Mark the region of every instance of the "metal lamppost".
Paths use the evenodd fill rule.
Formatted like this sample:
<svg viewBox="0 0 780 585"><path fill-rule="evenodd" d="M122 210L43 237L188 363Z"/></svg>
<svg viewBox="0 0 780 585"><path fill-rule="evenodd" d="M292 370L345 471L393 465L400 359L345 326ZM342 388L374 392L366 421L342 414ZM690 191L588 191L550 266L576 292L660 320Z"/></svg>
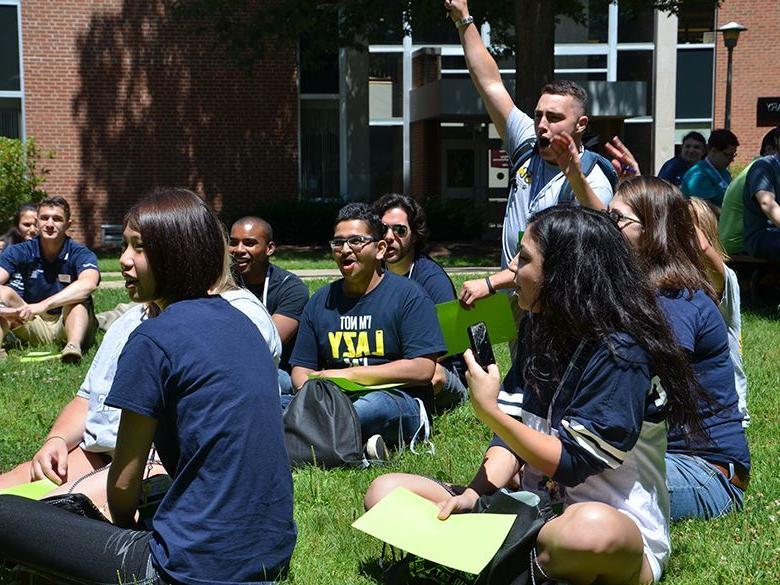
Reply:
<svg viewBox="0 0 780 585"><path fill-rule="evenodd" d="M733 21L718 28L717 31L723 33L724 43L727 50L727 69L724 128L730 131L731 121L731 106L732 84L733 50L737 44L740 33L749 30L744 26Z"/></svg>

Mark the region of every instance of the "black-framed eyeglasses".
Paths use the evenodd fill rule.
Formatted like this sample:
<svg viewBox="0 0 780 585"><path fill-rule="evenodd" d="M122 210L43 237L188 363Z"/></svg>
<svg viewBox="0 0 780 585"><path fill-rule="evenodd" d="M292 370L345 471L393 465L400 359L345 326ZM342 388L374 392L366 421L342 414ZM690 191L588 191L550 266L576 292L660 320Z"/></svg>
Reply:
<svg viewBox="0 0 780 585"><path fill-rule="evenodd" d="M328 241L333 251L340 251L346 243L353 251L358 251L368 244L377 240L370 236L355 235L347 238L334 238Z"/></svg>
<svg viewBox="0 0 780 585"><path fill-rule="evenodd" d="M621 212L615 209L611 209L607 212L608 215L619 229L622 230L629 225L633 223L643 227L642 223L639 219L623 215Z"/></svg>
<svg viewBox="0 0 780 585"><path fill-rule="evenodd" d="M404 238L409 232L409 227L403 224L383 224L385 234L388 230L392 230L393 233L399 237Z"/></svg>

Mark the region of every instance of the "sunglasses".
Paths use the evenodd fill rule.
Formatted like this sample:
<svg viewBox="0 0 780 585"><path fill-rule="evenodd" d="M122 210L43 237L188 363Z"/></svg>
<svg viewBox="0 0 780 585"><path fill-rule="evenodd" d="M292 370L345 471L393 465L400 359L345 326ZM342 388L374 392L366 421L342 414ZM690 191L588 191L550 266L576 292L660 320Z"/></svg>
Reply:
<svg viewBox="0 0 780 585"><path fill-rule="evenodd" d="M328 241L333 251L339 251L343 249L344 244L346 244L354 251L358 251L368 244L377 240L370 236L364 236L356 235L345 238L335 238Z"/></svg>
<svg viewBox="0 0 780 585"><path fill-rule="evenodd" d="M394 224L390 225L386 224L383 224L384 231L390 230L396 235L402 238L406 236L409 232L409 227L405 225L401 224Z"/></svg>

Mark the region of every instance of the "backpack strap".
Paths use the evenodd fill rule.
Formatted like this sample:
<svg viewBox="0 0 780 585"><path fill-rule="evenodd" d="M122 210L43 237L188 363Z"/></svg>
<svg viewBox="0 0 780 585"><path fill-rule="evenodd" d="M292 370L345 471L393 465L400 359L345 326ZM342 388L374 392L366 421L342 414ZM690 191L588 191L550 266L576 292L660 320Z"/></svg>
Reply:
<svg viewBox="0 0 780 585"><path fill-rule="evenodd" d="M516 181L517 173L520 169L531 157L535 150L536 142L536 137L535 136L520 143L510 156L510 169L509 192L510 194L516 186Z"/></svg>
<svg viewBox="0 0 780 585"><path fill-rule="evenodd" d="M601 155L595 152L588 150L584 150L581 155L580 164L583 173L587 178L597 164L610 182L613 192L618 182L618 177L611 162ZM574 201L575 197L572 187L566 179L559 195L559 203Z"/></svg>

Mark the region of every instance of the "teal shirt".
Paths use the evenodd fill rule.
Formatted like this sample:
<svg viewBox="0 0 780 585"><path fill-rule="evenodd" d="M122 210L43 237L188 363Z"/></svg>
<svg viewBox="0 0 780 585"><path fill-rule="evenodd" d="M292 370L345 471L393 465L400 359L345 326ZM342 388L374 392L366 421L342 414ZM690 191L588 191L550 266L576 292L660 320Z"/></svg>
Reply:
<svg viewBox="0 0 780 585"><path fill-rule="evenodd" d="M683 177L681 185L682 193L687 197L697 197L706 200L719 207L721 206L726 189L731 181L731 176L727 170L717 170L705 157L689 169Z"/></svg>

